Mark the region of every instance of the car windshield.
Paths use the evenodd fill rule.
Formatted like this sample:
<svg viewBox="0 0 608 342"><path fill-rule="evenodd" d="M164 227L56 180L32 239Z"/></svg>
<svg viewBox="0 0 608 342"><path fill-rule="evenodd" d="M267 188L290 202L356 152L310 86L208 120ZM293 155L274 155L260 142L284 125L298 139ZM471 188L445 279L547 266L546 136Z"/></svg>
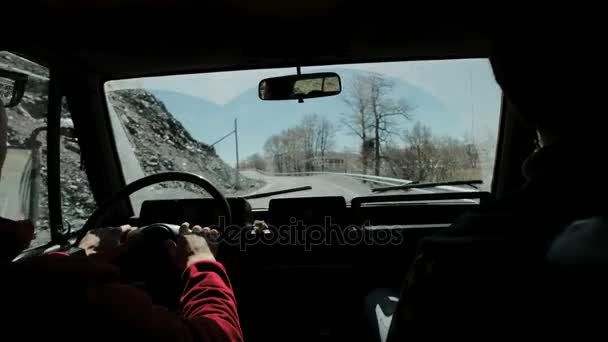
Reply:
<svg viewBox="0 0 608 342"><path fill-rule="evenodd" d="M348 201L357 196L413 192L472 191L467 181L475 181L477 188L489 191L493 173L501 99L501 92L495 81L487 58L451 60L396 62L303 67L301 73L336 72L341 78L342 91L338 95L304 100L264 101L259 98L258 85L263 78L296 74L296 68L264 69L180 75L109 81L105 85L110 117L125 179L128 183L147 175L165 171L185 171L199 174L207 178L228 196L248 196L271 192L270 196L255 196L249 200L253 208L267 208L270 199L279 197L342 196ZM191 185L167 183L155 186L131 197L134 207L138 208L144 199L200 197L200 192ZM273 193L292 188L300 188L293 192ZM425 183L419 188L412 186L412 182ZM451 181L465 181L451 186ZM403 190L397 186L411 184Z"/></svg>

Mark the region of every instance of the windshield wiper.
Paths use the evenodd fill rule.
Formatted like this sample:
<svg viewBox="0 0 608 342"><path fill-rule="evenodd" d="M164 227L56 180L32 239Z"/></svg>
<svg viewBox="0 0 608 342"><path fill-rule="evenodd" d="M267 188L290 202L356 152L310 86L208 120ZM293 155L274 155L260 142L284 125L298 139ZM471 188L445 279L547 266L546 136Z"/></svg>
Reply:
<svg viewBox="0 0 608 342"><path fill-rule="evenodd" d="M477 189L475 185L484 183L480 180L462 180L460 181L436 182L424 183L420 183L416 181L405 185L392 186L373 188L371 192L383 192L397 190L406 190L422 188L429 188L441 186L448 186L467 185Z"/></svg>
<svg viewBox="0 0 608 342"><path fill-rule="evenodd" d="M241 198L248 199L254 199L272 196L282 194L301 191L310 190L313 188L310 186L301 186L303 187L290 188L281 190L262 193L255 194L244 196Z"/></svg>

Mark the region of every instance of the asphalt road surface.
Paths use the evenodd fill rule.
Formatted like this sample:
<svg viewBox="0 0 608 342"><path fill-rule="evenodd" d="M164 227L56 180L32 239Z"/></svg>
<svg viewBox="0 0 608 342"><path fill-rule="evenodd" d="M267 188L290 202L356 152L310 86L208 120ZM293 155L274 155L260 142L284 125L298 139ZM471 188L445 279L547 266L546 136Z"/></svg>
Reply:
<svg viewBox="0 0 608 342"><path fill-rule="evenodd" d="M274 198L312 197L329 196L343 196L348 203L352 198L360 196L367 196L391 194L397 193L401 194L404 192L398 191L379 193L374 193L370 190L376 186L382 186L377 184L365 183L358 179L349 176L337 174L322 174L306 176L276 176L266 175L254 170L241 171L241 175L248 178L265 181L265 185L258 189L252 192L243 194L248 195L270 192L306 186L312 187L311 190L293 192L267 197L248 200L253 208L268 208L269 201ZM159 199L200 198L201 194L187 191L183 189L161 188L153 186L141 191L140 200ZM427 193L432 191L420 189L413 189L408 193ZM136 212L140 212L137 203L137 197L135 202Z"/></svg>
<svg viewBox="0 0 608 342"><path fill-rule="evenodd" d="M269 201L274 198L312 197L327 196L343 196L348 203L354 197L362 196L379 195L371 192L372 186L352 177L332 174L327 174L307 176L275 176L265 175L253 170L240 171L242 176L252 179L265 181L265 185L258 189L245 195L257 194L299 187L308 186L313 188L309 190L293 192L261 198L248 200L253 208L268 208ZM131 196L136 212L139 212L139 207L142 201L150 199L168 199L191 198L200 198L201 194L187 191L183 189L163 188L153 186L137 192L139 196L135 197Z"/></svg>
<svg viewBox="0 0 608 342"><path fill-rule="evenodd" d="M294 192L263 198L249 200L253 208L267 208L269 201L273 198L311 197L326 196L343 196L348 203L353 197L373 195L370 185L351 177L332 174L328 174L305 176L273 176L265 175L253 170L248 170L240 172L243 176L254 179L264 180L267 184L251 194L254 194L275 191L292 188L306 186L312 186L311 190Z"/></svg>

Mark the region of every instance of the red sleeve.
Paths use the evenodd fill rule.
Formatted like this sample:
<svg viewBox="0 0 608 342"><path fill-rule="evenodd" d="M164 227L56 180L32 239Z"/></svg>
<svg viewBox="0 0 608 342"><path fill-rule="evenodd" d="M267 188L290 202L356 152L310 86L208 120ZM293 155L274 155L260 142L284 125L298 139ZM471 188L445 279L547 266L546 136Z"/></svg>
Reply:
<svg viewBox="0 0 608 342"><path fill-rule="evenodd" d="M56 255L67 256L71 256L68 253L64 252L50 252L44 255Z"/></svg>
<svg viewBox="0 0 608 342"><path fill-rule="evenodd" d="M180 302L180 319L163 307L154 305L149 297L140 291L130 286L112 282L90 287L87 291L86 301L92 313L108 313L112 320L121 323L123 327L130 327L136 331L135 336L146 336L155 337L159 340L186 341L205 341L242 342L243 338L236 306L236 301L226 271L220 263L213 261L202 261L190 265L183 273L184 289ZM86 257L71 257L67 260L80 261L88 261ZM51 256L57 255L63 258L68 254L58 252L53 252ZM118 307L115 303L122 303ZM66 264L62 262L56 265Z"/></svg>
<svg viewBox="0 0 608 342"><path fill-rule="evenodd" d="M236 305L236 301L226 271L220 263L213 261L200 261L189 266L182 275L185 285L184 291L180 300L181 314L202 339L206 341L243 341Z"/></svg>

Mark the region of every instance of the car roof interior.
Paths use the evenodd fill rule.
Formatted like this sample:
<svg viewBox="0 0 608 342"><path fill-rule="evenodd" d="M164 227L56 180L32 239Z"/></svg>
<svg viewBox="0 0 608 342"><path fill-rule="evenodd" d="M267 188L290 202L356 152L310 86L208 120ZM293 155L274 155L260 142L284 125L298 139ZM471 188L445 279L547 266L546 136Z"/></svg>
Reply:
<svg viewBox="0 0 608 342"><path fill-rule="evenodd" d="M88 6L78 11L51 6L48 10L57 14L54 18L41 11L37 13L42 24L49 24L48 38L26 48L32 56L46 56L50 60L70 62L72 66L79 66L106 79L117 79L155 75L304 65L336 64L341 63L488 56L491 50L490 25L461 18L457 20L440 17L419 19L410 17L404 25L401 14L391 14L392 7L386 0L371 8L340 0L322 1L314 0L295 5L275 1L255 2L226 1L207 5L179 1L170 5L137 7L141 1L128 1L119 5ZM69 27L81 27L88 35L86 40L79 39ZM153 24L173 19L180 20L180 27ZM50 19L73 23L68 27L55 26ZM275 34L284 30L293 31L293 39ZM383 17L382 23L364 19L375 15ZM324 25L313 25L319 21Z"/></svg>

